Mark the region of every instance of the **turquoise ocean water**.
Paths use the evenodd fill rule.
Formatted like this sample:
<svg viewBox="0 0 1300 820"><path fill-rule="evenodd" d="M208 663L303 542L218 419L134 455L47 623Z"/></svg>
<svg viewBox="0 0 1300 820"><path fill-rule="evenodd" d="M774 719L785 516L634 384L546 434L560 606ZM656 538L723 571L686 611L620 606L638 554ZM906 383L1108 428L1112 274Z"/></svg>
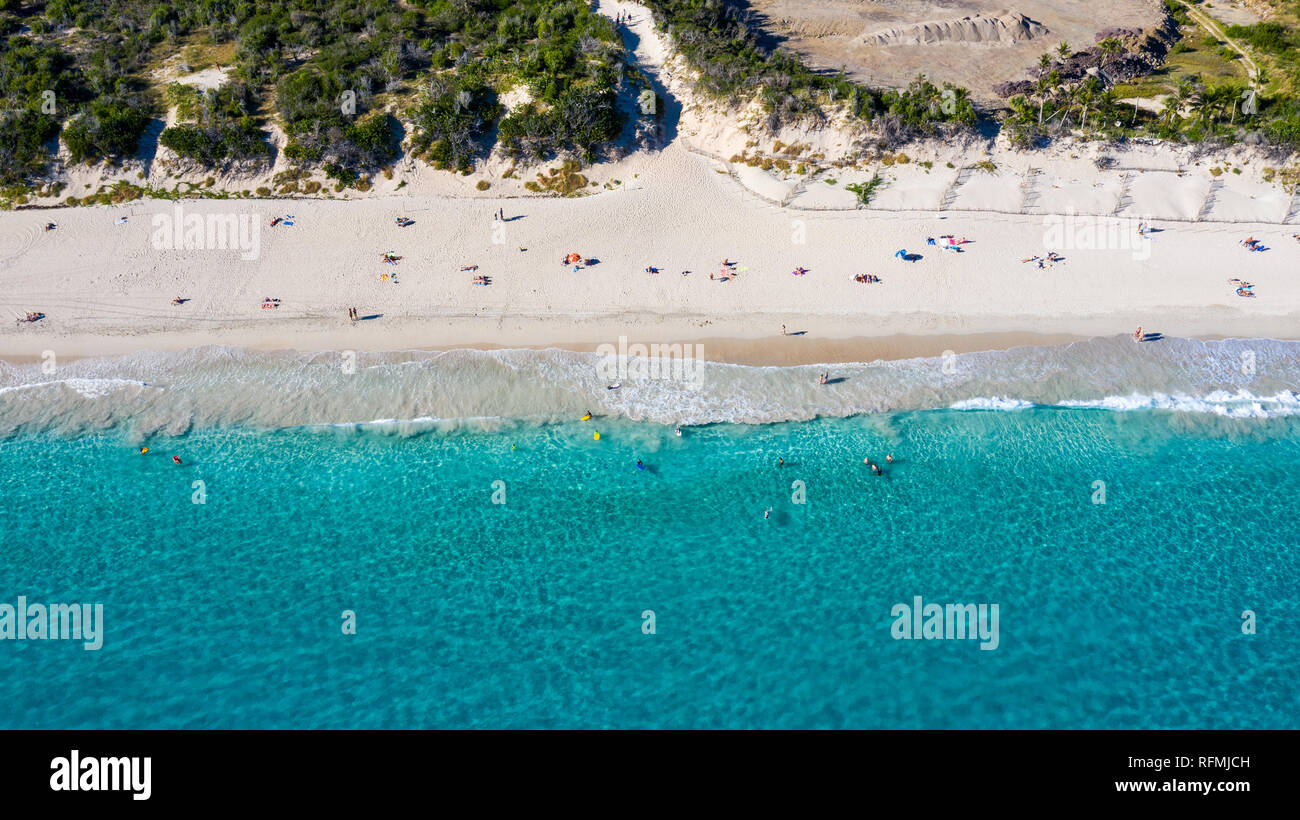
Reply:
<svg viewBox="0 0 1300 820"><path fill-rule="evenodd" d="M213 350L78 363L56 374L10 365L0 373L1 602L102 602L105 646L92 652L71 641L0 641L0 726L64 728L571 727L1286 728L1300 716L1300 565L1296 545L1300 450L1295 344L1271 342L1177 342L1159 354L1140 354L1120 339L958 358L956 373L939 361L837 367L843 382L820 388L813 368L723 368L693 387L635 382L606 392L581 354L522 352L381 355L340 376L335 359ZM985 652L972 640L894 640L892 606L926 601L999 604L999 648ZM878 478L861 460L896 458ZM1256 634L1242 634L1243 611L1255 612ZM344 610L356 613L356 635L341 630ZM1244 350L1258 366L1236 376ZM655 633L642 631L645 611L654 611Z"/></svg>

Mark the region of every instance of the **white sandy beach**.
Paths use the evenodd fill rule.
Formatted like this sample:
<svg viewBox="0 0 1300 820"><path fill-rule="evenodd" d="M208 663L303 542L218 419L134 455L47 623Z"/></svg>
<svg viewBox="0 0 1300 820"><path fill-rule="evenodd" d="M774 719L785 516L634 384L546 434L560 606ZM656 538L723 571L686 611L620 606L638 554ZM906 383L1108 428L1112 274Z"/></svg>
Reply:
<svg viewBox="0 0 1300 820"><path fill-rule="evenodd" d="M140 200L123 206L40 209L0 213L0 303L10 319L0 325L0 356L73 356L218 344L309 350L529 346L588 347L625 338L650 344L731 340L718 349L748 350L742 358L787 361L798 345L814 360L835 339L834 356L925 355L1024 340L1131 333L1137 325L1170 335L1300 338L1300 249L1293 197L1247 173L1210 176L1206 167L1149 170L1163 149L1131 149L1118 170L1099 170L1088 156L998 155L995 174L948 166L936 147L931 169L912 165L800 179L703 156L701 150L729 157L737 138L688 105L675 138L664 149L586 171L597 184L586 197L564 198L476 195L460 177L440 187L415 184L353 200L184 200ZM255 223L247 250L158 247L154 217L179 215ZM858 209L844 185L880 171L891 179L869 209ZM634 21L643 66L659 71L664 49L643 14ZM577 272L560 261L570 251L600 262ZM1042 269L1019 260L1051 252L1065 259ZM730 281L713 280L724 258L737 263ZM1254 298L1238 297L1230 277L1252 282ZM943 234L971 240L956 251L941 248ZM1269 248L1249 253L1238 242L1250 235ZM1135 235L1139 220L1159 229L1145 241ZM37 323L14 322L31 310L47 314ZM859 273L879 275L879 285L853 282ZM270 219L288 214L295 224L269 227ZM910 263L894 258L900 248L921 257ZM381 262L387 250L403 258L396 267ZM472 285L474 274L491 276L491 286ZM753 351L755 340L767 340L767 357ZM266 297L282 300L277 310L262 309ZM781 338L781 326L806 335ZM349 322L350 306L367 319Z"/></svg>

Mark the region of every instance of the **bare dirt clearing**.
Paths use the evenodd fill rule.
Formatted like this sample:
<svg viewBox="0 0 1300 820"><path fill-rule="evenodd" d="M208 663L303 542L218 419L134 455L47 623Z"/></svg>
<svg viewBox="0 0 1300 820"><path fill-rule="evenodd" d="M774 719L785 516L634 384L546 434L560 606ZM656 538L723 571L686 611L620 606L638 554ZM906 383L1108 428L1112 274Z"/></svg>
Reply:
<svg viewBox="0 0 1300 820"><path fill-rule="evenodd" d="M997 101L991 88L1005 80L1022 79L1041 54L1067 41L1075 50L1094 46L1098 31L1109 28L1155 30L1164 16L1160 0L958 0L930 2L923 0L751 0L750 5L760 16L767 30L821 69L845 69L855 78L875 85L901 87L921 72L936 82L946 81L969 88L979 102Z"/></svg>

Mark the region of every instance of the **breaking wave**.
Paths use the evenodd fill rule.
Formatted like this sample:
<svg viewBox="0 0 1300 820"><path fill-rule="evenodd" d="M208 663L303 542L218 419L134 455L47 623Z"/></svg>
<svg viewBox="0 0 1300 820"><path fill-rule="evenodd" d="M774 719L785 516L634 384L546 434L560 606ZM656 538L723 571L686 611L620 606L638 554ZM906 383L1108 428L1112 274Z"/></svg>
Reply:
<svg viewBox="0 0 1300 820"><path fill-rule="evenodd" d="M408 431L494 428L515 423L568 422L586 413L665 424L766 423L916 410L1015 411L1039 407L1088 408L1115 412L1164 411L1240 418L1300 416L1300 342L1237 339L1220 341L1173 339L1138 346L1118 336L1050 347L1026 347L953 356L850 364L760 367L708 362L691 367L661 368L665 378L631 375L612 391L599 354L556 350L523 350L359 353L352 360L337 352L297 353L216 347L80 360L61 364L56 373L44 373L41 364L0 364L0 434L46 431L72 435L120 427L142 436L227 426L274 427L337 426ZM831 371L830 384L819 384L818 373Z"/></svg>

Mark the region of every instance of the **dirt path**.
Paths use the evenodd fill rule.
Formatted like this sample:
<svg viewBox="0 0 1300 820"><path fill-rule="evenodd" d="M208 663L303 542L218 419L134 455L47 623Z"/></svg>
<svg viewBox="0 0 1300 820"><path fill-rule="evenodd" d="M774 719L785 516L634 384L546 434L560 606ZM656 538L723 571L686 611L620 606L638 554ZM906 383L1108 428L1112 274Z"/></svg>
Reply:
<svg viewBox="0 0 1300 820"><path fill-rule="evenodd" d="M1245 48L1236 41L1228 37L1221 28L1219 23L1204 12L1197 9L1187 3L1182 4L1188 15L1213 36L1226 44L1241 56L1249 78L1251 82L1256 84L1259 73L1259 68Z"/></svg>

